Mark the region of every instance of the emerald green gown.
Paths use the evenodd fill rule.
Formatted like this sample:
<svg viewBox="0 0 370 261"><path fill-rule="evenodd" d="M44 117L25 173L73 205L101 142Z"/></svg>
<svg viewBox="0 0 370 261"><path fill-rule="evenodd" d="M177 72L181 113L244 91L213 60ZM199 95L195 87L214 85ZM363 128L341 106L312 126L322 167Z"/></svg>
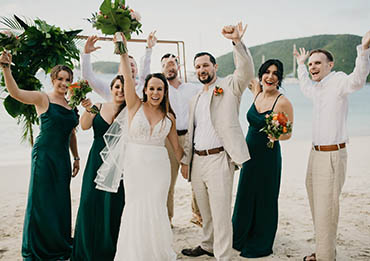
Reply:
<svg viewBox="0 0 370 261"><path fill-rule="evenodd" d="M237 193L232 220L233 226L233 248L241 252L241 256L249 258L254 258L267 256L273 253L272 248L278 224L278 201L281 173L281 156L280 145L278 141L274 142L273 150L267 147L268 139L266 133L260 131L265 125L265 116L273 111L280 94L275 101L271 109L265 112L259 113L253 103L247 114L247 119L250 125L247 133L246 140L250 153L251 159L244 163L241 169Z"/></svg>
<svg viewBox="0 0 370 261"><path fill-rule="evenodd" d="M40 133L36 139L32 152L31 175L28 195L28 199L24 223L22 249L22 255L25 260L65 260L69 258L72 250L71 225L71 198L70 194L71 168L71 164L69 150L70 137L72 129L78 125L78 117L75 111L67 109L60 105L49 102L49 107L47 111L40 116L41 124L40 129Z"/></svg>
<svg viewBox="0 0 370 261"><path fill-rule="evenodd" d="M85 168L82 185L80 201L77 218L73 246L73 251L71 260L75 261L79 260L100 261L106 261L114 259L120 226L122 213L124 205L124 195L123 182L121 181L120 186L117 193L112 193L99 190L95 188L96 185L94 181L97 175L97 171L102 164L102 160L99 153L105 146L103 136L110 126L98 113L93 120L94 139Z"/></svg>

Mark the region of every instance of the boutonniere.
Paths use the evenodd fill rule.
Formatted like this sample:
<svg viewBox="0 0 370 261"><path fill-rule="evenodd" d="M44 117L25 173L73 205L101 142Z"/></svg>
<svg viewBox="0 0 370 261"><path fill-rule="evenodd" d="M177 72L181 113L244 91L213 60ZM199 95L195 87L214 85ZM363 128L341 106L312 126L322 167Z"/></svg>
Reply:
<svg viewBox="0 0 370 261"><path fill-rule="evenodd" d="M214 89L214 95L216 96L224 94L223 93L223 89L217 85L216 85Z"/></svg>

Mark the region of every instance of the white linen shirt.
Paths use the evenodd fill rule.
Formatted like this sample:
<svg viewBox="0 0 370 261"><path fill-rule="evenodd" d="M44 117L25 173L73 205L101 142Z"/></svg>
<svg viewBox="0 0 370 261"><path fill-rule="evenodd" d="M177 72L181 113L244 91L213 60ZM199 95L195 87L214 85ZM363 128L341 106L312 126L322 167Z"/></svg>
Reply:
<svg viewBox="0 0 370 261"><path fill-rule="evenodd" d="M208 92L203 91L198 100L195 110L195 117L194 124L195 122L194 139L194 148L197 150L207 150L223 146L220 139L216 133L214 126L212 124L210 112L210 106L211 98L213 94L215 85L220 81L216 81L213 85L209 86Z"/></svg>
<svg viewBox="0 0 370 261"><path fill-rule="evenodd" d="M186 83L182 83L176 88L169 84L169 101L172 108L176 115L176 130L186 130L188 127L189 109L189 105L191 100L197 93L201 91L202 87L200 84Z"/></svg>
<svg viewBox="0 0 370 261"><path fill-rule="evenodd" d="M339 144L344 142L348 142L347 126L348 104L348 94L360 89L365 85L367 76L370 70L370 49L363 51L361 46L358 46L356 62L354 71L349 76L343 72L332 72L319 82L315 82L310 79L306 66L303 64L298 65L298 77L301 90L306 97L310 98L313 102L313 124L312 139L313 145L328 145Z"/></svg>
<svg viewBox="0 0 370 261"><path fill-rule="evenodd" d="M93 90L105 100L109 102L112 99L110 87L110 82L105 82L98 78L93 71L91 60L91 54L81 53L81 70L82 78L88 81ZM143 90L145 80L146 76L150 73L150 61L152 52L152 48L146 48L145 55L141 58L140 63L139 78L136 82L136 92L140 99L143 95L142 89Z"/></svg>

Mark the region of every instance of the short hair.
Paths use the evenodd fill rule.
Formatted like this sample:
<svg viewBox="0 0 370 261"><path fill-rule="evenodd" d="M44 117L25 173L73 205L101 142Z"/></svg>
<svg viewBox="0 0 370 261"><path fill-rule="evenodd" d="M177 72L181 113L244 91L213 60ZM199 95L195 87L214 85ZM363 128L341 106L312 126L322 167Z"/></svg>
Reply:
<svg viewBox="0 0 370 261"><path fill-rule="evenodd" d="M309 54L309 58L312 54L317 53L323 53L327 58L329 62L334 62L334 58L332 54L332 53L327 50L323 49L313 49L315 50L311 50Z"/></svg>
<svg viewBox="0 0 370 261"><path fill-rule="evenodd" d="M214 65L216 64L216 60L214 56L211 54L207 52L200 52L196 54L194 58L193 63L195 63L195 61L198 57L205 56L205 55L209 56L209 58L212 64Z"/></svg>
<svg viewBox="0 0 370 261"><path fill-rule="evenodd" d="M277 68L278 85L278 88L281 87L281 84L283 80L283 76L284 72L283 65L281 61L277 59L270 59L263 63L259 69L258 74L259 79L261 82L263 74L266 73L267 69L272 65L275 65Z"/></svg>
<svg viewBox="0 0 370 261"><path fill-rule="evenodd" d="M177 58L174 54L168 53L164 54L161 58L161 62L164 60L162 59L171 58L169 57L174 58L175 58L177 64L179 64L179 62Z"/></svg>

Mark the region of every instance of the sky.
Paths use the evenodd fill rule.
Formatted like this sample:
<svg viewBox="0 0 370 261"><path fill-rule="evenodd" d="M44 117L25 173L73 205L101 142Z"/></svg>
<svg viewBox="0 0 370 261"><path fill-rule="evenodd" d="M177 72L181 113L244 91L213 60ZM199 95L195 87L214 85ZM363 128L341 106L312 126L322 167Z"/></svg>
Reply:
<svg viewBox="0 0 370 261"><path fill-rule="evenodd" d="M221 33L221 29L225 25L235 24L241 21L248 26L244 39L245 44L250 47L278 40L298 38L322 34L353 34L363 36L370 28L370 0L314 0L306 1L296 0L262 1L240 0L219 1L215 0L159 0L155 1L145 0L127 0L125 4L142 14L143 33L138 36L134 33L132 38L145 39L151 31L156 30L158 39L165 40L179 40L185 42L186 60L187 71L192 70L192 61L195 54L201 51L208 51L217 57L231 51L232 47L230 41L224 38ZM67 30L72 29L83 29L82 35L102 34L96 30L84 19L91 17L91 13L98 11L102 0L65 0L61 1L49 0L0 0L0 16L10 17L14 14L32 19L38 18ZM160 57L165 53L169 52L178 53L175 45L157 44L153 51L152 62L152 71L160 71ZM118 57L112 54L113 48L111 43L97 43L103 48L93 54L92 60L118 61ZM129 43L129 52L139 61L144 52L145 45L141 43Z"/></svg>

